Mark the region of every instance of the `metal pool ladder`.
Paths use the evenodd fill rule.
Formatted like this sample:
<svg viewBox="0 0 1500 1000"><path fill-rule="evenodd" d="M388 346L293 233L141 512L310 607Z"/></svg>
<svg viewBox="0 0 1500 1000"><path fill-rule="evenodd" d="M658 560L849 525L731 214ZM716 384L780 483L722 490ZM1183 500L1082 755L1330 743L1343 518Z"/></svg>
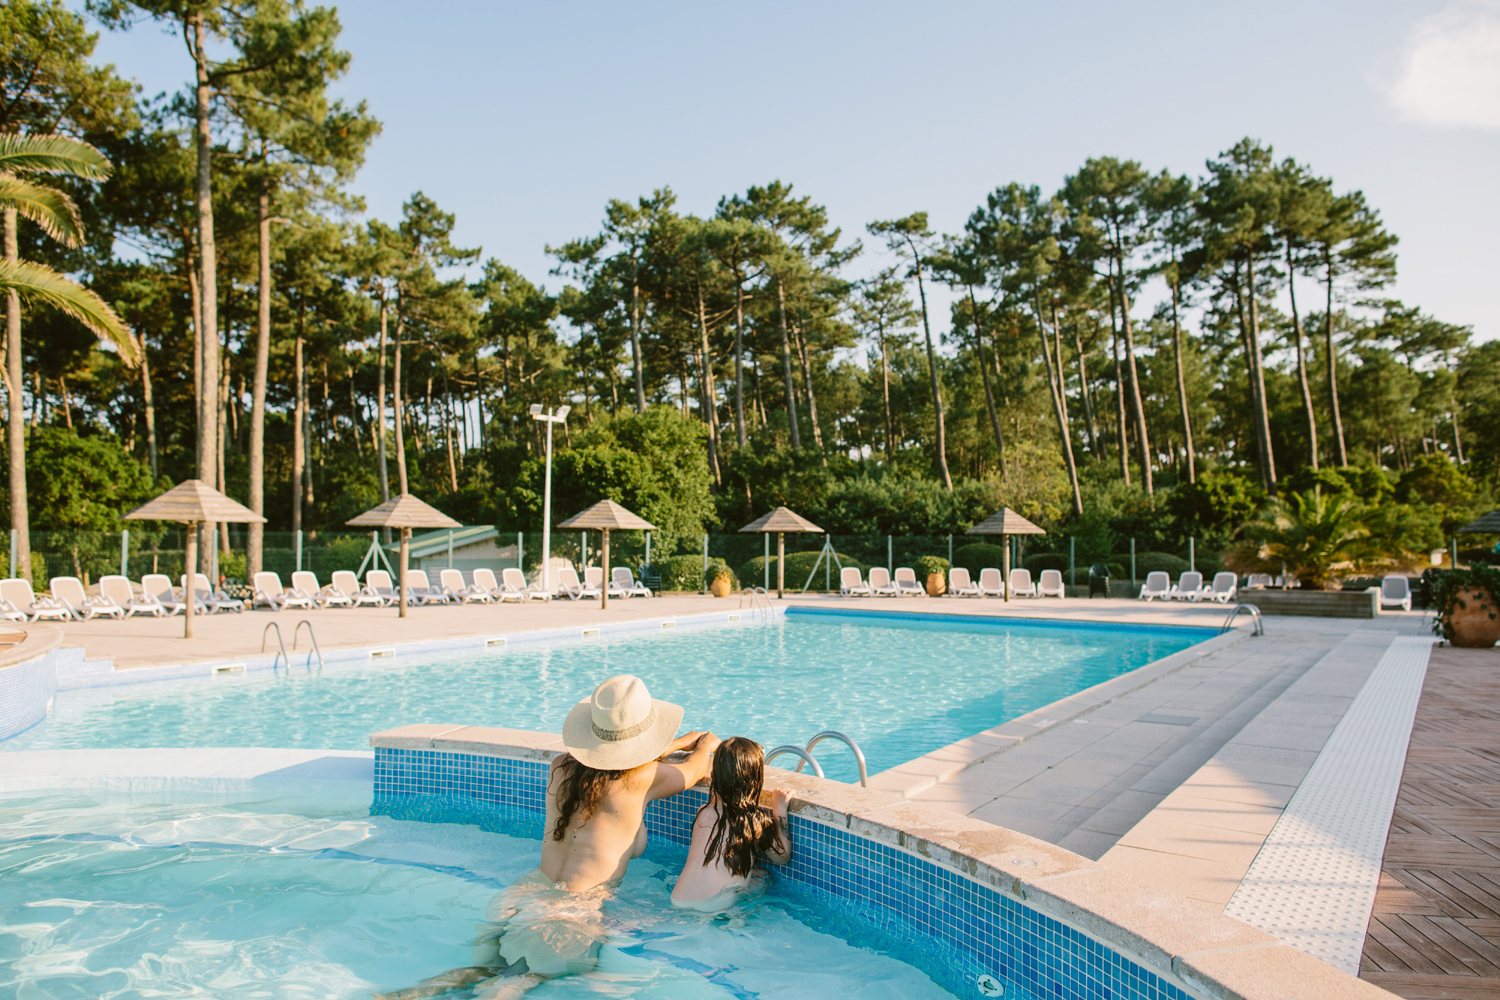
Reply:
<svg viewBox="0 0 1500 1000"><path fill-rule="evenodd" d="M1240 612L1247 612L1251 615L1253 622L1253 636L1264 636L1263 624L1259 608L1252 604L1236 604L1230 610L1220 630L1220 635L1230 630Z"/></svg>
<svg viewBox="0 0 1500 1000"><path fill-rule="evenodd" d="M293 651L297 649L297 643L301 628L306 625L312 645L312 651L308 654L307 664L310 668L313 655L316 654L320 673L323 666L323 659L314 632L312 623L305 619L298 622L294 632L294 638Z"/></svg>
<svg viewBox="0 0 1500 1000"><path fill-rule="evenodd" d="M868 787L868 778L866 761L861 749L853 739L842 732L829 730L818 733L802 748L791 745L778 746L764 756L767 764L776 756L783 754L790 754L801 758L795 770L799 774L805 764L811 765L814 773L820 778L825 776L823 770L812 754L813 748L819 743L827 739L836 739L848 745L855 755L858 766L861 787Z"/></svg>
<svg viewBox="0 0 1500 1000"><path fill-rule="evenodd" d="M277 655L277 659L273 659L273 670L275 670L278 662L285 663L289 668L290 662L284 645L284 641L277 622L273 621L268 623L263 631L261 652L264 654L267 634L274 628L277 633L279 651Z"/></svg>
<svg viewBox="0 0 1500 1000"><path fill-rule="evenodd" d="M768 600L768 593L764 587L746 587L741 591L739 607L744 609L747 598L753 614L760 614L763 620L768 620L771 612Z"/></svg>

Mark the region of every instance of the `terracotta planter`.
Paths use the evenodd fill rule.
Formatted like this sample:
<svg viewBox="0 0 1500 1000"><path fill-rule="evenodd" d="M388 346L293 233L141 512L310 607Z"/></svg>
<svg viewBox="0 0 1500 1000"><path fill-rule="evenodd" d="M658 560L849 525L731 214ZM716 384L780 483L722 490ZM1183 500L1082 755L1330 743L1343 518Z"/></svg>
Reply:
<svg viewBox="0 0 1500 1000"><path fill-rule="evenodd" d="M936 597L941 596L946 593L946 583L945 574L938 572L928 574L925 586L926 592L931 596Z"/></svg>
<svg viewBox="0 0 1500 1000"><path fill-rule="evenodd" d="M709 589L712 595L717 598L724 598L729 596L732 591L732 583L729 577L725 576L720 576L713 579L710 585Z"/></svg>
<svg viewBox="0 0 1500 1000"><path fill-rule="evenodd" d="M1453 646L1468 648L1492 648L1500 638L1500 610L1494 597L1488 590L1464 590L1457 595L1457 601L1446 618Z"/></svg>

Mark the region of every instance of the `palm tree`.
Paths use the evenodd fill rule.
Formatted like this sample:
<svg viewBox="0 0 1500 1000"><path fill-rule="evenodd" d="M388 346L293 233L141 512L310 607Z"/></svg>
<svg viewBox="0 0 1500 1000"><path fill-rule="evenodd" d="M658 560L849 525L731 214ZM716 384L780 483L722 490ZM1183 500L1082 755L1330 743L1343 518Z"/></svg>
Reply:
<svg viewBox="0 0 1500 1000"><path fill-rule="evenodd" d="M1284 563L1290 573L1304 580L1312 589L1325 589L1336 565L1361 563L1370 554L1369 531L1361 520L1362 508L1353 497L1342 494L1324 495L1320 489L1270 500L1259 519L1245 526L1245 533L1259 544L1259 556L1265 563Z"/></svg>
<svg viewBox="0 0 1500 1000"><path fill-rule="evenodd" d="M134 360L136 345L128 329L110 307L95 294L48 267L18 260L18 217L24 217L38 225L48 236L72 248L82 243L82 225L76 205L65 193L31 182L23 174L62 174L102 181L110 172L110 163L89 144L61 136L28 136L0 133L0 208L4 217L4 258L0 260L0 290L5 293L7 325L5 379L8 401L9 484L13 528L17 534L17 573L29 580L31 570L26 496L20 301L47 304L72 317L101 338L112 342L125 360Z"/></svg>

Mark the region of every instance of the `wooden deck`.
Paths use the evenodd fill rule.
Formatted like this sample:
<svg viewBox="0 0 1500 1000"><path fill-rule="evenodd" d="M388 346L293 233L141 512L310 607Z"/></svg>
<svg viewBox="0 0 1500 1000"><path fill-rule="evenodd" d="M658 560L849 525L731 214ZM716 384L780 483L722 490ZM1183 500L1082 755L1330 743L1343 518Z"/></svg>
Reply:
<svg viewBox="0 0 1500 1000"><path fill-rule="evenodd" d="M1434 648L1416 718L1361 963L1360 977L1406 998L1500 999L1500 650L1467 650Z"/></svg>

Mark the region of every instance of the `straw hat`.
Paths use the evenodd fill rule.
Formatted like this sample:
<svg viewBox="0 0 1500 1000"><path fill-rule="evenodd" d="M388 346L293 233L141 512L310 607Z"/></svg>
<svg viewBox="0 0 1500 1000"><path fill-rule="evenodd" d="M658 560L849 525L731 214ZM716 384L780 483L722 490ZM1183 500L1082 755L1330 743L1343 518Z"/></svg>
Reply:
<svg viewBox="0 0 1500 1000"><path fill-rule="evenodd" d="M684 713L683 708L672 703L652 699L644 682L632 675L618 675L600 683L590 699L581 702L570 711L563 725L563 743L572 756L587 767L605 770L628 770L660 757L675 737Z"/></svg>

